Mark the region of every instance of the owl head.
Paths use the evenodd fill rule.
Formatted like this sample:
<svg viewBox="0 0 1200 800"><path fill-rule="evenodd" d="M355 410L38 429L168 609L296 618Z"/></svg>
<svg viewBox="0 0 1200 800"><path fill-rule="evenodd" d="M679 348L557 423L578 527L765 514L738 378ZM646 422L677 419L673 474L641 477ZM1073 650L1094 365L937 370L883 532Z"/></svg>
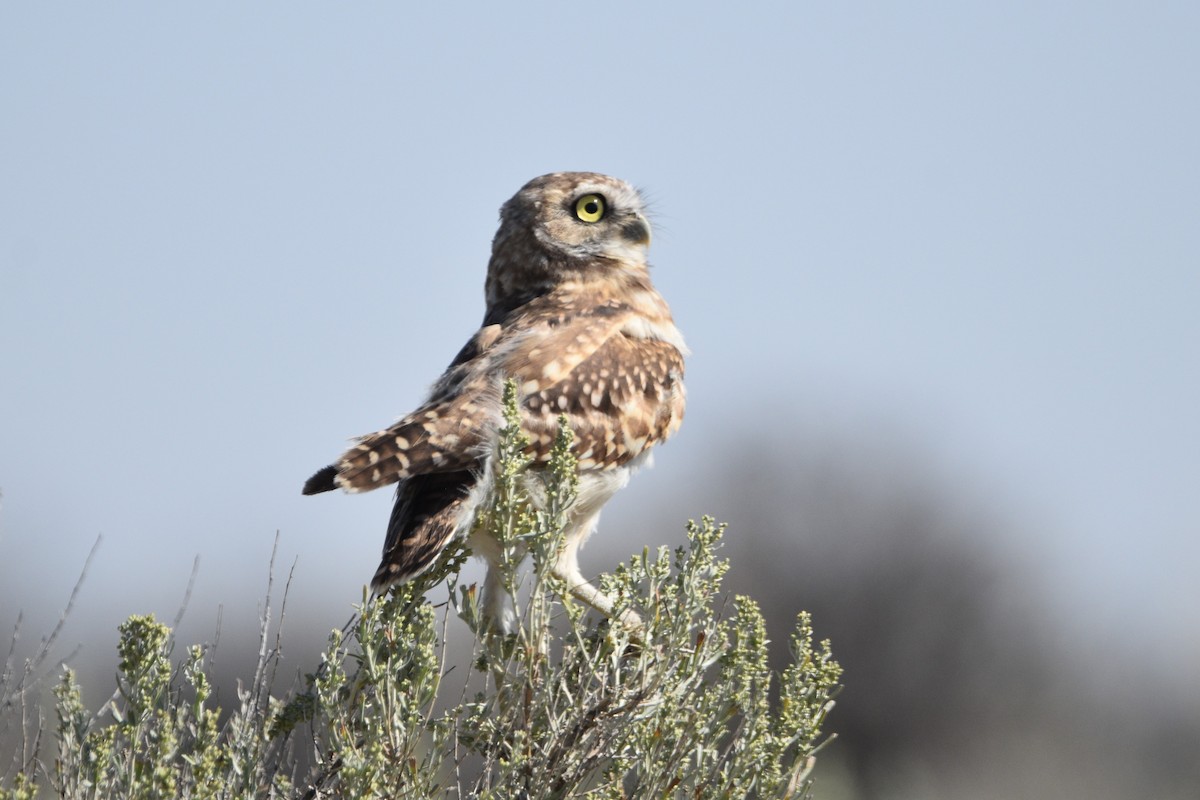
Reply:
<svg viewBox="0 0 1200 800"><path fill-rule="evenodd" d="M544 175L527 182L500 210L500 225L494 240L486 290L489 307L506 306L510 308L567 281L605 280L625 276L646 275L646 253L652 234L645 213L645 204L636 189L625 181L593 172L563 172Z"/></svg>

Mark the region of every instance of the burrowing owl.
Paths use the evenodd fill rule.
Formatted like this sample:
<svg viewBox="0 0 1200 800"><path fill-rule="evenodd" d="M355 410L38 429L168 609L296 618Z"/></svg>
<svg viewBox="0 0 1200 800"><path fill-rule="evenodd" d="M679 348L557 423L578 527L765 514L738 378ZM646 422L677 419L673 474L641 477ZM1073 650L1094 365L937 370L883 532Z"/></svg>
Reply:
<svg viewBox="0 0 1200 800"><path fill-rule="evenodd" d="M596 525L601 508L650 457L652 448L677 431L685 410L684 357L688 350L665 302L651 283L646 258L651 232L638 191L621 180L595 173L555 173L533 179L502 206L485 285L486 311L482 326L456 356L423 405L388 428L361 438L333 465L317 472L303 487L306 495L338 488L357 493L399 481L381 562L372 582L376 589L423 573L452 538L470 533L477 509L487 500L491 458L501 419L501 385L510 378L517 382L523 429L530 435L535 465L546 463L559 415L566 414L573 429L580 470L579 492L570 512L565 547L553 570L578 598L611 616L612 602L581 575L576 554ZM473 552L489 561L484 610L505 630L515 623L496 568L499 548L484 532L469 539Z"/></svg>

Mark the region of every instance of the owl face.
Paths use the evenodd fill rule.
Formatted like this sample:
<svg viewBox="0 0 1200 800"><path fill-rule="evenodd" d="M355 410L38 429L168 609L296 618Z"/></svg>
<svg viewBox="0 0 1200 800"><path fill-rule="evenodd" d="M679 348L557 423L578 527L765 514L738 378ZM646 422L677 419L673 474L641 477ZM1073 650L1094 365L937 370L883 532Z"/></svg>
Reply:
<svg viewBox="0 0 1200 800"><path fill-rule="evenodd" d="M642 199L634 187L618 179L595 173L578 172L543 175L528 182L501 210L501 231L508 227L522 228L530 232L540 245L560 257L591 260L600 257L627 263L644 264L651 233Z"/></svg>
<svg viewBox="0 0 1200 800"><path fill-rule="evenodd" d="M624 181L596 173L574 172L549 174L533 179L501 207L499 228L494 239L485 288L487 306L485 325L497 322L532 299L565 287L588 288L609 293L614 283L648 285L646 252L651 236L643 202L637 191Z"/></svg>

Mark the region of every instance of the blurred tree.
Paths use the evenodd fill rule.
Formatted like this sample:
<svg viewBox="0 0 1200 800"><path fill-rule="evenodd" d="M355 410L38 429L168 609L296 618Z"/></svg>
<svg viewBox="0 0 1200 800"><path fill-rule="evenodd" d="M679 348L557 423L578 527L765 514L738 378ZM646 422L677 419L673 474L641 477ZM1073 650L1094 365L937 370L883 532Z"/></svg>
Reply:
<svg viewBox="0 0 1200 800"><path fill-rule="evenodd" d="M983 497L937 473L910 447L846 438L743 432L736 441L758 443L753 453L680 483L687 497L660 498L655 514L639 519L640 535L654 543L682 506L713 514L730 524L725 551L732 563L726 586L730 592L754 591L761 601L777 660L786 656L787 626L798 608L810 609L834 644L846 673L847 690L839 698L829 759L841 759L850 794L861 798L1064 796L1114 799L1149 792L1156 797L1193 797L1200 778L1195 754L1200 747L1200 722L1164 712L1162 691L1132 679L1123 702L1097 688L1087 671L1087 660L1072 651L1046 611L1049 593L1034 554L1015 553L1012 521L998 511L1004 499ZM721 452L746 453L745 446L728 446ZM1115 753L1137 753L1136 765ZM1130 657L1129 671L1136 676L1139 662Z"/></svg>

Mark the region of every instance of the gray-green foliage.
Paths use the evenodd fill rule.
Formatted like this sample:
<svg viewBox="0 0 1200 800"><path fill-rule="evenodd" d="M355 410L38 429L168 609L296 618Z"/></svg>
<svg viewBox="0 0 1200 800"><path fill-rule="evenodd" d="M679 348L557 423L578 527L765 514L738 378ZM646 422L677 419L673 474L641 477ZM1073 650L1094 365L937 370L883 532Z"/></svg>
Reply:
<svg viewBox="0 0 1200 800"><path fill-rule="evenodd" d="M284 701L272 698L266 646L255 679L222 725L211 701L205 649L191 647L181 665L172 670L170 630L149 617L132 617L120 628L118 693L96 716L88 711L69 670L57 690L57 755L48 766L27 765L0 789L0 799L34 797L40 781L61 797L214 798L288 797L407 798L785 798L806 796L821 731L841 674L826 641L815 647L809 617L801 613L791 644L793 663L773 682L763 620L753 599L737 596L728 615L718 590L728 565L714 555L723 531L709 518L688 525L688 547L642 553L603 578L602 589L644 621L639 628L599 619L569 597L549 571L577 483L568 430L561 427L551 467L541 475L542 511L527 500L529 467L510 386L507 423L495 461L495 500L480 520L502 542L508 565L506 582L520 600L521 628L512 636L489 633L475 586L458 585L456 575L468 552L453 545L430 573L381 597L366 598L346 631L334 631L321 663L302 690ZM475 636L471 663L450 667L444 643L450 614L460 617ZM442 581L450 585L450 602L435 608L423 595ZM527 552L534 567L525 577L516 567Z"/></svg>

